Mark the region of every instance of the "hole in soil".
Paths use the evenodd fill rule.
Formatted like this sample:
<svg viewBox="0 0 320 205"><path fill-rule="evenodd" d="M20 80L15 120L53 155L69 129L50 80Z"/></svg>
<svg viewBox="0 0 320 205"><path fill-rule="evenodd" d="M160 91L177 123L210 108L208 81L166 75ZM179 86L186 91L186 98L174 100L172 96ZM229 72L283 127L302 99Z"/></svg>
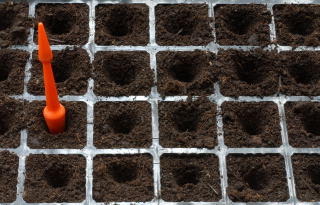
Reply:
<svg viewBox="0 0 320 205"><path fill-rule="evenodd" d="M289 32L293 33L294 34L301 35L305 36L310 34L315 30L314 26L314 22L313 18L308 15L304 13L299 13L295 15L292 15L288 20L287 24Z"/></svg>
<svg viewBox="0 0 320 205"><path fill-rule="evenodd" d="M114 132L115 133L128 134L132 131L136 124L136 118L134 114L132 113L121 113L120 115L116 115L111 117L110 120L110 125Z"/></svg>
<svg viewBox="0 0 320 205"><path fill-rule="evenodd" d="M119 183L124 183L132 181L136 179L137 177L137 165L130 162L124 162L122 163L114 163L110 165L109 170L114 180L118 182Z"/></svg>
<svg viewBox="0 0 320 205"><path fill-rule="evenodd" d="M200 174L200 170L198 167L194 166L190 165L192 166L187 166L177 169L174 171L174 175L176 182L179 186L182 186L186 184L197 184L199 181Z"/></svg>
<svg viewBox="0 0 320 205"><path fill-rule="evenodd" d="M0 113L0 135L2 135L6 133L9 129L10 128L9 121L8 117L6 113Z"/></svg>
<svg viewBox="0 0 320 205"><path fill-rule="evenodd" d="M320 166L316 165L312 165L307 168L308 175L310 178L312 182L312 183L316 184L320 184Z"/></svg>
<svg viewBox="0 0 320 205"><path fill-rule="evenodd" d="M265 170L261 168L256 168L254 169L253 169L248 173L244 176L244 180L247 182L251 189L257 190L260 190L267 186L268 182L268 176Z"/></svg>
<svg viewBox="0 0 320 205"><path fill-rule="evenodd" d="M123 85L127 85L134 81L136 76L136 70L137 68L130 63L128 59L123 58L119 56L119 58L115 58L110 60L110 61L104 63L105 73L108 79L109 79L114 82L118 85L123 86Z"/></svg>
<svg viewBox="0 0 320 205"><path fill-rule="evenodd" d="M320 121L320 111L318 111L312 110L312 113L304 113L303 121L305 130L308 132L316 135L320 135L320 125L319 127Z"/></svg>
<svg viewBox="0 0 320 205"><path fill-rule="evenodd" d="M165 21L165 27L167 31L174 34L183 35L188 35L192 34L196 25L197 19L196 21L196 16L193 12L185 10L184 10L172 15L168 16L166 20Z"/></svg>
<svg viewBox="0 0 320 205"><path fill-rule="evenodd" d="M180 132L189 132L196 131L199 119L199 116L200 114L198 109L194 107L185 105L177 109L173 114L173 119L176 129Z"/></svg>
<svg viewBox="0 0 320 205"><path fill-rule="evenodd" d="M52 66L54 76L56 83L60 83L64 82L70 78L71 74L71 66L69 61L70 59L65 55L61 56L57 55L53 61Z"/></svg>
<svg viewBox="0 0 320 205"><path fill-rule="evenodd" d="M236 65L237 74L240 80L245 82L249 84L257 84L262 82L265 76L264 75L259 68L259 61L253 57L240 57L237 59L235 59Z"/></svg>
<svg viewBox="0 0 320 205"><path fill-rule="evenodd" d="M260 114L261 111L259 109L259 112L253 111L245 111L240 115L240 119L239 120L243 130L250 135L257 135L262 133L263 131L263 127L261 118L263 117Z"/></svg>
<svg viewBox="0 0 320 205"><path fill-rule="evenodd" d="M173 77L175 79L182 82L192 82L195 78L198 72L198 70L195 65L194 65L190 63L180 63L173 65L170 69L171 74Z"/></svg>
<svg viewBox="0 0 320 205"><path fill-rule="evenodd" d="M69 170L67 166L63 164L54 164L54 165L45 171L44 176L48 184L49 185L54 188L57 188L62 187L67 185L71 177L70 174Z"/></svg>
<svg viewBox="0 0 320 205"><path fill-rule="evenodd" d="M72 29L72 27L74 23L74 16L67 12L63 11L60 11L53 15L49 15L45 17L44 23L46 26L50 34L59 35L69 33Z"/></svg>
<svg viewBox="0 0 320 205"><path fill-rule="evenodd" d="M11 27L13 22L13 18L12 15L9 14L9 11L0 11L0 30L4 30Z"/></svg>
<svg viewBox="0 0 320 205"><path fill-rule="evenodd" d="M7 80L10 73L11 69L7 63L8 62L2 62L0 58L0 82L3 81Z"/></svg>
<svg viewBox="0 0 320 205"><path fill-rule="evenodd" d="M227 22L229 22L227 25L229 30L234 33L239 35L243 35L247 33L252 26L254 22L254 18L255 19L250 11L244 10L239 10L232 13L232 14L227 17Z"/></svg>
<svg viewBox="0 0 320 205"><path fill-rule="evenodd" d="M122 7L124 6L113 9L111 12L110 18L106 23L106 28L109 32L111 35L121 37L119 36L124 36L131 32L131 21L130 21L133 17L132 13L130 12L128 7Z"/></svg>
<svg viewBox="0 0 320 205"><path fill-rule="evenodd" d="M317 82L320 78L320 66L318 66L310 62L305 64L303 63L295 64L290 67L289 68L289 74L294 78L297 83L306 84L311 84Z"/></svg>

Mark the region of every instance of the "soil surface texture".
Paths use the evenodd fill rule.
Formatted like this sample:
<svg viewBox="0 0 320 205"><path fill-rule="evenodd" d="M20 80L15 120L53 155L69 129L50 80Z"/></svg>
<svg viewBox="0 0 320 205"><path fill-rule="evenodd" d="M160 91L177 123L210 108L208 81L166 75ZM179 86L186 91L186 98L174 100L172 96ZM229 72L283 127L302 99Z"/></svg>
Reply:
<svg viewBox="0 0 320 205"><path fill-rule="evenodd" d="M95 112L94 121L94 143L96 147L101 148L147 148L151 146L152 140L151 108L150 104L147 102L97 102L94 108Z"/></svg>
<svg viewBox="0 0 320 205"><path fill-rule="evenodd" d="M145 154L136 154L134 155L99 155L94 158L93 167L94 165L93 176L93 199L98 202L121 202L128 201L143 202L150 201L154 198L153 177L152 159L151 155Z"/></svg>
<svg viewBox="0 0 320 205"><path fill-rule="evenodd" d="M215 27L216 31L217 41L220 45L244 45L265 46L270 43L269 25L271 22L271 14L267 9L266 5L249 4L249 5L223 5L218 5L214 8L215 12Z"/></svg>
<svg viewBox="0 0 320 205"><path fill-rule="evenodd" d="M0 95L4 94L13 95L21 94L23 93L24 81L24 71L29 55L27 52L20 50L4 49L0 49Z"/></svg>
<svg viewBox="0 0 320 205"><path fill-rule="evenodd" d="M309 155L305 154L297 154L292 156L293 169L295 180L296 190L297 194L297 198L301 201L307 201L309 202L320 201L320 175L319 171L320 167L320 155L313 154Z"/></svg>
<svg viewBox="0 0 320 205"><path fill-rule="evenodd" d="M294 147L306 147L311 148L316 147L320 147L320 125L319 127L320 119L320 103L312 102L287 102L285 105L285 111L287 128L288 130L289 144Z"/></svg>
<svg viewBox="0 0 320 205"><path fill-rule="evenodd" d="M161 96L186 95L210 95L214 93L214 83L218 77L218 69L214 68L214 65L217 63L215 54L213 53L201 51L195 51L191 52L159 52L157 55L157 64L158 90Z"/></svg>
<svg viewBox="0 0 320 205"><path fill-rule="evenodd" d="M53 51L54 57L52 63L52 67L59 95L82 95L86 93L88 85L88 79L91 75L92 70L88 55L85 50L78 48L73 50L67 49L59 51ZM42 65L38 58L38 53L34 51L31 72L31 78L28 84L28 92L35 95L44 95L44 87Z"/></svg>
<svg viewBox="0 0 320 205"><path fill-rule="evenodd" d="M123 96L138 95L147 96L150 94L152 85L153 85L154 75L150 67L150 58L148 52L99 52L95 54L94 67L94 72L93 77L95 81L95 85L94 90L95 94L105 96Z"/></svg>
<svg viewBox="0 0 320 205"><path fill-rule="evenodd" d="M251 51L236 51L238 50L220 51L218 54L218 60L219 62L215 64L221 72L220 77L220 81L221 93L226 96L238 97L239 96L269 96L277 94L279 91L279 69L281 65L276 59L276 52L264 51L260 49L256 49Z"/></svg>
<svg viewBox="0 0 320 205"><path fill-rule="evenodd" d="M42 111L45 106L45 102L35 101L28 104L26 109L27 115L29 118L27 122L28 138L28 144L31 148L40 149L47 149L70 148L82 148L85 146L87 133L86 134L87 127L86 108L86 104L82 102L61 102L65 107L67 112L66 117L66 128L65 132L58 134L53 134L49 133L47 126L43 117Z"/></svg>
<svg viewBox="0 0 320 205"><path fill-rule="evenodd" d="M85 192L86 194L85 185L86 181L85 177L86 169L86 161L84 157L80 155L42 155L44 154L36 155L33 154L26 158L26 172L24 196L24 200L29 203L42 202L82 202L85 198Z"/></svg>
<svg viewBox="0 0 320 205"><path fill-rule="evenodd" d="M45 26L49 41L51 45L61 44L74 45L83 45L87 43L89 35L89 7L85 4L47 4L41 3L36 6L36 16L34 26L35 30L34 37L34 41L36 44L38 40L37 23L39 22L43 22Z"/></svg>
<svg viewBox="0 0 320 205"><path fill-rule="evenodd" d="M235 102L227 102L222 105L223 128L224 132L224 141L227 146L232 147L278 147L282 144L281 139L281 130L280 126L278 109L276 104L272 102L243 102L239 103Z"/></svg>
<svg viewBox="0 0 320 205"><path fill-rule="evenodd" d="M203 154L163 154L160 159L161 177L161 196L164 201L178 202L179 201L218 201L221 199L220 181L219 172L218 159L215 155Z"/></svg>
<svg viewBox="0 0 320 205"><path fill-rule="evenodd" d="M242 155L229 155L227 158L228 184L227 192L230 199L235 202L266 202L287 201L289 197L288 193L288 189L285 169L285 165L283 157L279 155L263 155L259 154L255 155L250 154L246 155Z"/></svg>
<svg viewBox="0 0 320 205"><path fill-rule="evenodd" d="M302 51L304 52L284 52L280 54L282 63L281 74L281 94L289 95L320 96L320 53L314 52Z"/></svg>
<svg viewBox="0 0 320 205"><path fill-rule="evenodd" d="M203 98L196 101L180 102L160 102L159 107L159 134L160 142L161 146L166 147L186 147L209 148L213 148L217 145L216 126L216 105L212 103L206 98Z"/></svg>
<svg viewBox="0 0 320 205"><path fill-rule="evenodd" d="M319 46L320 42L320 5L313 5L291 4L286 5L275 5L273 8L276 27L277 38L279 45L302 46Z"/></svg>
<svg viewBox="0 0 320 205"><path fill-rule="evenodd" d="M208 18L208 5L204 4L160 4L155 7L156 21L156 42L160 45L174 45L178 46L199 45L206 45L213 41L212 26L211 28L212 18Z"/></svg>
<svg viewBox="0 0 320 205"><path fill-rule="evenodd" d="M13 45L27 45L27 40L29 33L29 29L32 25L32 20L28 17L29 9L28 3L24 2L16 3L13 1L8 1L0 3L0 47L7 47Z"/></svg>
<svg viewBox="0 0 320 205"><path fill-rule="evenodd" d="M0 175L1 173L0 180L0 203L10 203L15 201L16 200L17 188L17 184L18 166L18 162L19 160L17 156L7 151L4 151L0 152Z"/></svg>
<svg viewBox="0 0 320 205"><path fill-rule="evenodd" d="M25 128L24 113L24 102L22 101L15 100L7 97L1 96L0 99L0 148L17 148L20 144L20 133L23 128ZM1 175L0 178L1 180Z"/></svg>
<svg viewBox="0 0 320 205"><path fill-rule="evenodd" d="M149 42L149 13L148 6L144 4L101 4L96 7L96 25L95 42L99 45L147 45Z"/></svg>

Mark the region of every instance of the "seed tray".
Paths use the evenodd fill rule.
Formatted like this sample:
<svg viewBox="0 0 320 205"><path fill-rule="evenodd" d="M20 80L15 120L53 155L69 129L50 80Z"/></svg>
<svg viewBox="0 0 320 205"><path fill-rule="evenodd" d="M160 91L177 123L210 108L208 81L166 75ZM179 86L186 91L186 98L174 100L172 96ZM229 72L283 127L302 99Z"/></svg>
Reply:
<svg viewBox="0 0 320 205"><path fill-rule="evenodd" d="M312 195L300 195L310 188L307 183L318 182L317 167L308 170L311 174L311 181L304 182L303 172L310 161L316 161L320 151L317 147L302 147L292 146L288 129L287 102L304 103L315 103L320 101L320 97L306 91L295 96L281 94L278 90L266 94L257 92L253 95L234 93L224 95L221 84L226 79L212 79L211 92L205 93L217 113L212 114L217 128L211 135L218 143L210 142L214 146L200 148L193 144L166 148L159 139L159 105L189 100L188 95L192 95L192 102L200 98L198 93L186 92L190 89L171 82L174 91L181 89L182 92L163 95L155 82L159 82L157 55L161 52L182 52L199 50L208 53L218 54L217 62L209 60L208 65L221 66L218 51L223 50L251 51L262 46L265 51L275 50L280 53L284 51L296 53L303 51L317 52L320 47L310 47L310 39L300 39L290 47L284 40L278 41L278 32L275 19L279 15L274 12L282 9L277 4L320 4L320 0L241 0L237 1L217 0L163 0L101 1L95 0L49 1L29 0L29 17L36 17L37 5L44 3L82 4L88 9L87 18L82 22L88 24L87 42L83 44L81 39L65 37L62 42L50 36L53 51L60 51L68 47L73 48L80 45L87 53L93 65L97 52L137 51L147 53L155 83L148 94L131 95L120 89L118 96L96 95L96 84L94 75L87 79L88 84L86 93L64 93L60 99L67 104L85 104L86 110L82 105L81 113L86 113L85 120L86 139L75 136L74 141L61 144L61 140L52 138L57 144L45 143L41 144L41 135L36 134L32 140L28 126L21 131L20 147L16 142L8 148L0 148L3 154L13 167L18 164L16 197L9 196L9 201L1 204L79 204L101 204L156 204L171 205L204 204L217 205L272 204L295 205L320 204L319 197L311 197L317 193L317 186L313 186ZM226 41L220 42L219 28L215 28L215 23L209 23L213 30L208 36L207 30L197 31L203 35L203 42L192 35L193 45L184 44L187 37L178 42L178 39L167 39L158 43L157 37L156 15L159 4L191 4L196 4L199 9L207 9L209 17L215 17L217 5L226 4L235 4L248 5L249 3L266 5L266 16L270 15L270 19L267 23L268 37L264 35L262 43L257 43L257 39L248 37L235 44ZM120 148L97 147L95 135L96 105L102 103L117 103L142 102L150 104L150 115L145 119L151 118L152 143L145 148L135 148L131 145L120 145ZM264 102L273 103L278 110L281 146L264 147L230 146L225 145L223 105L230 102ZM130 45L122 45L120 40L116 39L103 45L98 45L102 40L97 43L95 38L97 21L96 9L97 5L127 3L131 5L142 4L148 7L148 33L149 39L147 45L136 33ZM11 45L10 49L27 52L29 56L24 71L23 92L10 94L10 98L23 101L26 107L33 103L44 104L45 97L38 93L34 95L29 92L29 84L32 78L32 69L37 49L35 38L36 31L30 27L27 45ZM278 176L271 181L281 182L279 192L283 192L280 197L268 198L270 192L274 191L273 183L266 185L269 191L262 192L264 199L256 202L245 202L250 200L242 190L260 189L266 183L265 170L270 164L251 168L249 163L257 162L261 158L265 158L272 162L274 159L279 165L271 177ZM136 175L144 178L135 181L136 190L141 190L140 202L123 190L112 189L109 193L98 193L99 187L105 187L103 190L114 186L114 181L106 180L107 176L113 173L128 172L132 174L114 178L123 183ZM70 180L68 176L69 168L60 166L58 161L66 161L80 169L67 187L50 191L47 198L30 198L30 187L34 187L33 180L45 186L64 187L65 180ZM249 161L244 164L252 171L244 172L244 178L240 178L230 168L236 166L238 161ZM34 173L30 174L28 167L40 170L50 165L42 179ZM196 186L198 181L211 183L206 186L201 182L191 195L187 187L175 185L194 184ZM205 178L198 179L201 163L207 169L211 168ZM147 158L139 169L129 163L133 161L139 163L140 158ZM63 202L63 196L71 196L75 202ZM173 196L175 191L172 186L186 195ZM240 181L247 178L248 181L239 185L230 180ZM177 30L179 34L188 35L189 30ZM10 151L20 159L9 157L6 151ZM190 76L176 76L185 81L190 80ZM107 169L103 160L112 164L112 169ZM60 44L65 42L78 42L82 42L76 45ZM299 163L302 157L308 158L304 164ZM43 166L31 162L37 159ZM163 175L167 172L176 174L175 176ZM69 186L75 192L67 194ZM130 166L121 166L124 160ZM312 132L317 133L313 125L311 125ZM41 116L41 109L34 116ZM120 36L126 32L120 28ZM173 22L182 22L172 17ZM132 188L130 183L124 188ZM274 83L275 88L282 84ZM257 196L257 192L253 191L252 195ZM14 170L11 174L13 179L15 174ZM255 182L261 178L262 183ZM110 192L112 196L105 198ZM84 17L86 13L79 12ZM282 38L284 31L280 30ZM71 146L75 141L77 146ZM63 20L57 19L58 24ZM242 165L239 169L246 169ZM146 86L151 84L146 81ZM23 117L19 119L29 120ZM185 16L179 17L184 20ZM195 23L191 21L187 24Z"/></svg>

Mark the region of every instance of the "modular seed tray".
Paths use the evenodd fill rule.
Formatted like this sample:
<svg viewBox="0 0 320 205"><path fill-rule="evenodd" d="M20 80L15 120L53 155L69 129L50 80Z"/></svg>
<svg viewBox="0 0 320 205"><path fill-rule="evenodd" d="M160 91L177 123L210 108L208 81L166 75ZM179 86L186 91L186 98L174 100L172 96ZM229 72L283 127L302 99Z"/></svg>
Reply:
<svg viewBox="0 0 320 205"><path fill-rule="evenodd" d="M23 45L10 45L10 52L18 52L14 60L6 55L7 49L0 49L2 60L0 81L1 93L0 159L0 196L4 204L124 204L164 204L192 204L223 205L258 204L307 205L320 204L320 140L319 79L318 58L319 42L319 7L308 8L309 4L320 4L320 0L239 0L235 1L219 0L152 0L108 1L103 0L43 1L28 1L28 17L44 21L57 62L53 62L56 81L62 102L68 110L66 132L58 135L49 135L41 116L44 100L40 65L37 61L37 33L31 27L26 41L12 41ZM13 18L2 9L0 13L0 29L5 34L13 23L3 19L21 20L21 16ZM16 28L9 35L23 34L26 30ZM299 62L306 62L305 75L300 71ZM10 73L5 65L15 65L14 75ZM235 72L234 66L252 68ZM295 64L289 72L285 70L291 63ZM110 71L103 74L105 65L109 66ZM201 72L196 71L192 67L199 65ZM290 8L290 3L303 4ZM2 40L1 45L13 44ZM11 39L3 35L1 40ZM293 16L289 13L293 11L298 13ZM22 13L22 7L17 7L18 11Z"/></svg>

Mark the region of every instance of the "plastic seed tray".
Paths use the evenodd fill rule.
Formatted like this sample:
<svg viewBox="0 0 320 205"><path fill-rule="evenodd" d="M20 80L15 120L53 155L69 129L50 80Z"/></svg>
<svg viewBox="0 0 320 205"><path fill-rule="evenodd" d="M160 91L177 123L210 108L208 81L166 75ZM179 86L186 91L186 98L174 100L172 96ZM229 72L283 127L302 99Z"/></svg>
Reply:
<svg viewBox="0 0 320 205"><path fill-rule="evenodd" d="M1 135L9 140L1 139L0 184L4 204L149 204L205 204L209 205L254 204L272 204L295 205L320 204L319 126L320 122L318 72L319 29L320 1L298 0L239 0L235 1L203 0L174 1L170 0L90 1L28 1L28 17L44 21L55 58L65 59L55 63L52 67L77 68L71 72L55 71L60 98L68 111L66 132L57 136L48 134L40 114L45 100L43 93L41 66L37 60L37 32L31 27L25 45L13 45L9 47L20 60L25 58L27 63L7 60L6 64L23 67L11 81L23 80L23 87L18 84L1 85L3 94L11 96L0 105L11 114L1 115L3 119L8 119L10 126L1 120ZM1 19L9 19L9 15L0 13L0 29L8 27ZM300 61L312 69L301 72ZM6 134L13 121L16 127ZM106 64L111 70L103 74ZM291 71L284 72L291 62ZM19 118L18 112L23 113L24 117ZM232 69L236 66L240 69L236 72ZM66 52L70 52L71 57L66 57ZM289 8L290 4L300 4ZM25 123L18 123L22 118ZM20 134L15 136L17 129Z"/></svg>

